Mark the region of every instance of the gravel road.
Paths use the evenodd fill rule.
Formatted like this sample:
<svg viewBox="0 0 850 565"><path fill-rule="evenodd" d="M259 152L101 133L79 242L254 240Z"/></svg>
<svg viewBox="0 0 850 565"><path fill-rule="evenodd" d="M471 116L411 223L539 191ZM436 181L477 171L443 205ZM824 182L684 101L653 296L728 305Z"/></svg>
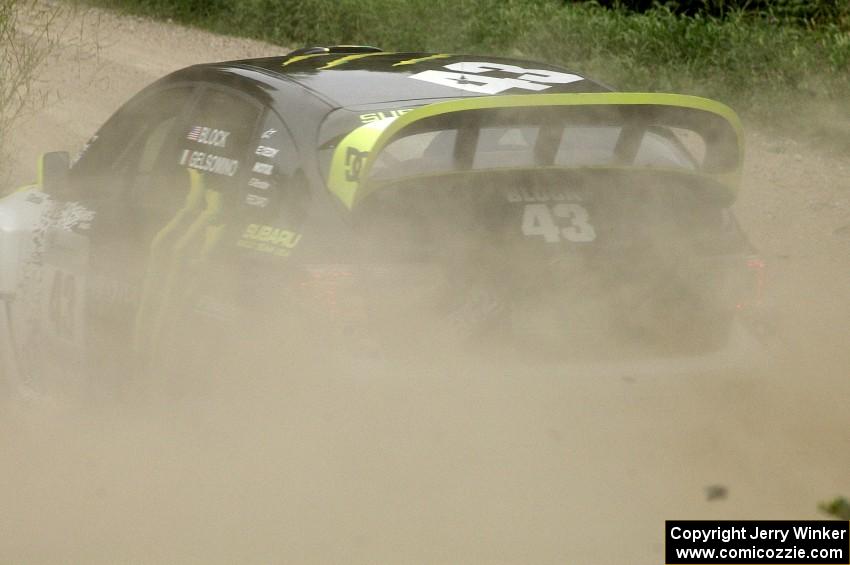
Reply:
<svg viewBox="0 0 850 565"><path fill-rule="evenodd" d="M662 563L664 519L817 519L816 502L850 490L850 158L827 154L796 141L749 133L748 161L738 215L768 263L767 344L776 361L769 371L674 378L655 376L568 377L554 371L524 374L506 369L429 379L416 369L395 379L351 378L325 386L282 387L279 400L243 398L180 406L154 414L134 410L87 414L69 406L27 404L4 407L0 420L0 561L11 563L195 563L440 563ZM126 99L164 73L195 63L284 53L285 48L92 10L69 27L76 30L43 68L41 88L52 93L49 104L20 123L14 134L14 181L28 181L38 151L76 149ZM706 489L718 485L726 489L725 497L709 499Z"/></svg>

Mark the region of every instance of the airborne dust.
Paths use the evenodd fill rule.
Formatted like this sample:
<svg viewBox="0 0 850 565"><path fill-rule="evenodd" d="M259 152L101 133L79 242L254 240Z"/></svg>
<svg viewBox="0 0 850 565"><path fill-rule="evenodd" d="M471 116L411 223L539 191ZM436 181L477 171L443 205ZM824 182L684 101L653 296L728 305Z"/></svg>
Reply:
<svg viewBox="0 0 850 565"><path fill-rule="evenodd" d="M626 369L604 374L502 364L498 360L470 365L454 358L434 359L428 351L390 374L368 361L342 369L303 371L303 360L283 364L278 378L258 378L246 345L244 370L233 376L214 375L202 393L152 402L64 402L60 399L13 399L0 404L0 561L12 563L314 563L502 562L507 563L660 563L664 519L816 519L818 501L850 491L850 380L846 371L850 360L850 161L793 142L752 133L737 215L767 264L767 289L762 333L771 364L753 371L692 371L683 377ZM97 53L59 52L42 76L62 96L15 130L16 180L27 181L35 155L44 149L75 149L124 100L158 76L193 62L278 54L276 47L103 14L96 29L101 49ZM320 341L305 344L307 360L327 357Z"/></svg>

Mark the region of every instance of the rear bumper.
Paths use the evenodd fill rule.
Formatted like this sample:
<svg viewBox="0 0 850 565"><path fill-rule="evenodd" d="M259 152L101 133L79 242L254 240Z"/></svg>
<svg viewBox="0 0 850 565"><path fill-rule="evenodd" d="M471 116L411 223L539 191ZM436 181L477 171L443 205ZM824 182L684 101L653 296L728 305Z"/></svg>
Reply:
<svg viewBox="0 0 850 565"><path fill-rule="evenodd" d="M426 367L428 372L474 375L478 374L501 375L507 377L534 374L555 376L559 379L625 379L707 377L721 376L738 378L758 375L768 368L770 360L766 349L759 339L740 322L735 322L725 346L715 351L697 354L616 358L573 361L567 359L543 361L503 350L471 353L457 350L447 354L436 354L431 347L423 348L415 358L398 359L384 354L369 356L344 354L337 361L342 364L337 367L341 374L367 376L372 379L388 374L398 379L400 364L404 374L415 367Z"/></svg>
<svg viewBox="0 0 850 565"><path fill-rule="evenodd" d="M672 377L705 374L735 373L740 374L752 373L765 369L769 364L769 357L766 349L759 339L740 322L735 322L730 331L729 338L724 346L714 351L702 353L648 357L634 357L611 360L590 360L553 362L546 363L542 368L549 370L557 370L571 376L582 378L631 378L666 376ZM524 362L516 365L528 369L528 363Z"/></svg>

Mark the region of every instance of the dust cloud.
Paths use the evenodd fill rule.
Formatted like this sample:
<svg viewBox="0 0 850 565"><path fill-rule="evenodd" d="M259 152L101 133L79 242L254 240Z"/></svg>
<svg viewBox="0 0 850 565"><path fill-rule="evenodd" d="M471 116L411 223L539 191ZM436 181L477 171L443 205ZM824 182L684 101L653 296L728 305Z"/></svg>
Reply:
<svg viewBox="0 0 850 565"><path fill-rule="evenodd" d="M664 519L818 519L817 502L850 491L850 381L847 368L850 361L850 160L793 142L752 133L737 216L767 265L764 302L758 325L758 345L740 352L745 359L764 353L768 361L749 369L704 368L698 363L671 375L664 367L639 365L627 356L605 369L519 362L499 349L484 349L471 361L422 337L413 339L404 363L388 363L369 356L342 362L317 334L304 333L302 356L282 358L294 344L256 339L263 327L245 328L238 354L185 387L168 378L85 400L42 397L5 398L0 405L0 559L9 563L564 563L658 563L662 559ZM17 130L15 177L23 183L35 154L46 149L76 148L124 100L161 73L199 61L276 54L280 48L102 13L97 30L102 48L91 60L60 53L43 75L63 96Z"/></svg>

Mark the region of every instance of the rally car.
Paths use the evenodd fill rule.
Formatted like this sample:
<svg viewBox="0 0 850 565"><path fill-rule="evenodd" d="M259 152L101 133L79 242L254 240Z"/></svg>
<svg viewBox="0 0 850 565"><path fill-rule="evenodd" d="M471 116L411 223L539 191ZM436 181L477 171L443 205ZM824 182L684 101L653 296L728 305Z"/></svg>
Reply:
<svg viewBox="0 0 850 565"><path fill-rule="evenodd" d="M385 52L370 46L307 47L285 56L192 66L167 76L140 92L106 122L71 164L66 153L44 154L37 182L0 199L0 337L6 381L31 384L72 382L168 359L213 358L249 340L272 358L310 347L317 357L341 351L383 355L448 346L561 360L703 356L728 348L739 311L753 301L760 283L759 265L730 208L738 191L743 151L741 124L733 111L721 103L693 96L618 92L582 75L552 65L485 56Z"/></svg>

